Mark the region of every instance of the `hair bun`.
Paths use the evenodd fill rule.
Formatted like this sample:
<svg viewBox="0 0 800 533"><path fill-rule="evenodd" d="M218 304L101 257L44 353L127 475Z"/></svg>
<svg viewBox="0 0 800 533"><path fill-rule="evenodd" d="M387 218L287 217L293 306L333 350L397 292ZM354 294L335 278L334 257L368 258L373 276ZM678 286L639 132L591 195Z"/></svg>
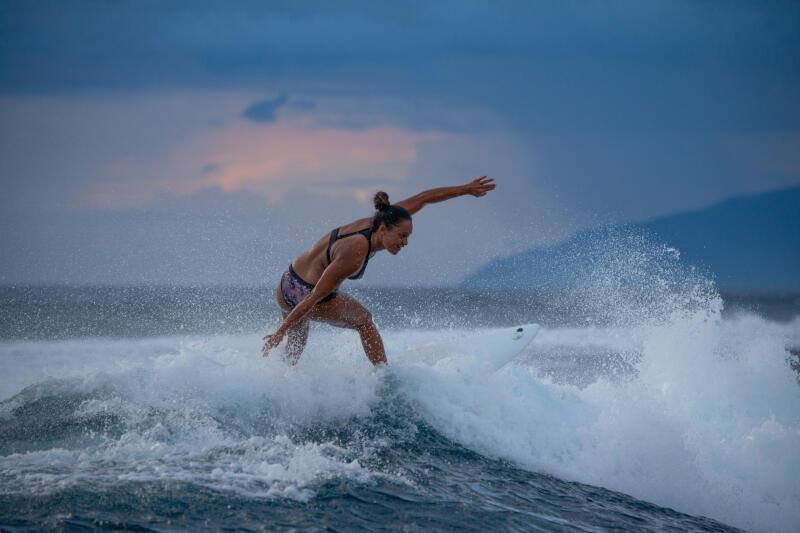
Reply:
<svg viewBox="0 0 800 533"><path fill-rule="evenodd" d="M380 191L375 194L374 199L374 206L377 211L382 212L386 210L390 207L389 198L387 193L383 191Z"/></svg>

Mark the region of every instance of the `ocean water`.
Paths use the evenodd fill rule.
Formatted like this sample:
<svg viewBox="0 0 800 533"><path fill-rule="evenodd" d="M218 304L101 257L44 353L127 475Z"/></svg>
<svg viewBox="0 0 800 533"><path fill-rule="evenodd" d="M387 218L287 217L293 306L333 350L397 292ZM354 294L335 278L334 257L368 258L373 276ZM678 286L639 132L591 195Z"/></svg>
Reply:
<svg viewBox="0 0 800 533"><path fill-rule="evenodd" d="M797 371L800 342L800 295L720 295L710 281L681 272L679 276L649 278L635 290L596 277L597 283L576 291L507 291L468 289L358 289L355 283L344 288L367 304L383 334L391 366L376 370L366 361L356 333L320 325L312 327L309 343L297 367L285 366L278 357L260 358L261 337L279 324L272 288L110 288L5 287L0 293L0 527L7 531L134 529L144 531L290 530L641 531L799 531L800 527L800 390ZM517 359L497 373L489 373L478 357L448 356L432 364L421 364L403 354L415 346L454 341L483 330L531 322L544 325L537 338Z"/></svg>

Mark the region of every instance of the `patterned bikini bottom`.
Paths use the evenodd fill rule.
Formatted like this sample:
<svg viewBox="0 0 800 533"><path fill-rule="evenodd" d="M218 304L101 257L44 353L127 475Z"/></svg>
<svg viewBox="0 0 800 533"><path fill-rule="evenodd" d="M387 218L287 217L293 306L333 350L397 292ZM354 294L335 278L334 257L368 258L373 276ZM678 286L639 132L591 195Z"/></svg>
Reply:
<svg viewBox="0 0 800 533"><path fill-rule="evenodd" d="M290 264L288 269L284 274L281 281L281 290L285 301L292 309L307 297L314 290L314 285L308 283L298 276ZM334 291L317 303L321 303L329 301L333 299L338 295L337 291Z"/></svg>

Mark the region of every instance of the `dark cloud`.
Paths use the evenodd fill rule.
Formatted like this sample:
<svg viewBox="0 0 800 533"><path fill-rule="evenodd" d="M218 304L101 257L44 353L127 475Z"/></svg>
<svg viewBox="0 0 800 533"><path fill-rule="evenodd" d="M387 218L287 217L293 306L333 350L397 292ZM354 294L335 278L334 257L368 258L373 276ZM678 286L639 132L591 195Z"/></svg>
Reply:
<svg viewBox="0 0 800 533"><path fill-rule="evenodd" d="M277 118L276 113L280 108L286 108L300 112L307 112L316 109L316 103L307 99L289 99L285 94L272 99L265 99L254 102L243 111L242 117L254 122L265 123L275 122Z"/></svg>
<svg viewBox="0 0 800 533"><path fill-rule="evenodd" d="M785 2L716 4L685 1L598 3L572 2L445 2L439 3L295 2L135 2L6 2L1 12L0 91L8 92L190 88L241 88L305 94L312 99L343 97L364 103L376 99L409 101L413 109L399 109L387 119L413 128L464 131L487 127L484 118L469 114L478 107L502 116L504 127L532 131L583 130L636 132L691 129L696 131L794 129L800 120L800 3ZM245 114L254 121L271 122L281 104L307 110L314 104L307 99L289 103L280 99L257 102Z"/></svg>
<svg viewBox="0 0 800 533"><path fill-rule="evenodd" d="M276 111L287 103L287 98L284 94L274 99L268 99L256 101L243 111L242 116L254 122L265 123L270 123L276 121Z"/></svg>
<svg viewBox="0 0 800 533"><path fill-rule="evenodd" d="M793 70L796 79L800 7L797 3L736 4L721 6L705 3L676 1L599 4L580 2L547 3L517 2L443 2L427 5L420 2L386 3L350 2L235 2L120 2L74 1L56 2L10 1L0 11L0 27L3 37L0 61L4 74L0 87L6 90L172 86L179 85L268 83L296 73L324 75L328 79L348 75L342 69L356 67L366 73L396 72L390 81L406 78L409 83L445 81L453 77L453 65L478 79L487 60L523 65L533 70L561 65L570 70L594 66L601 77L615 77L624 66L672 69L688 65L721 69L755 68L764 73Z"/></svg>

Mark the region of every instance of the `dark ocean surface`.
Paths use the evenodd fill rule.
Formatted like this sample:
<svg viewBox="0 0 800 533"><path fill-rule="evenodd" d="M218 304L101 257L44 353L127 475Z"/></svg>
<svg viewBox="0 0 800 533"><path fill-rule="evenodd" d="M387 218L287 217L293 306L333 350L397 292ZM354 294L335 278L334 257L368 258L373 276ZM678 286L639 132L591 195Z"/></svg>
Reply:
<svg viewBox="0 0 800 533"><path fill-rule="evenodd" d="M157 531L292 530L637 531L797 531L800 527L800 391L794 351L800 346L800 294L718 294L709 284L689 288L657 287L647 290L515 291L452 289L359 289L354 283L344 288L370 308L383 334L391 366L376 371L367 362L355 332L314 325L306 351L296 367L287 367L278 357L260 358L261 337L279 324L273 288L7 287L0 289L0 525L3 531L153 530ZM412 347L444 343L457 344L477 332L534 321L543 325L540 334L517 359L497 373L487 372L479 358L451 356L421 364L406 357Z"/></svg>

